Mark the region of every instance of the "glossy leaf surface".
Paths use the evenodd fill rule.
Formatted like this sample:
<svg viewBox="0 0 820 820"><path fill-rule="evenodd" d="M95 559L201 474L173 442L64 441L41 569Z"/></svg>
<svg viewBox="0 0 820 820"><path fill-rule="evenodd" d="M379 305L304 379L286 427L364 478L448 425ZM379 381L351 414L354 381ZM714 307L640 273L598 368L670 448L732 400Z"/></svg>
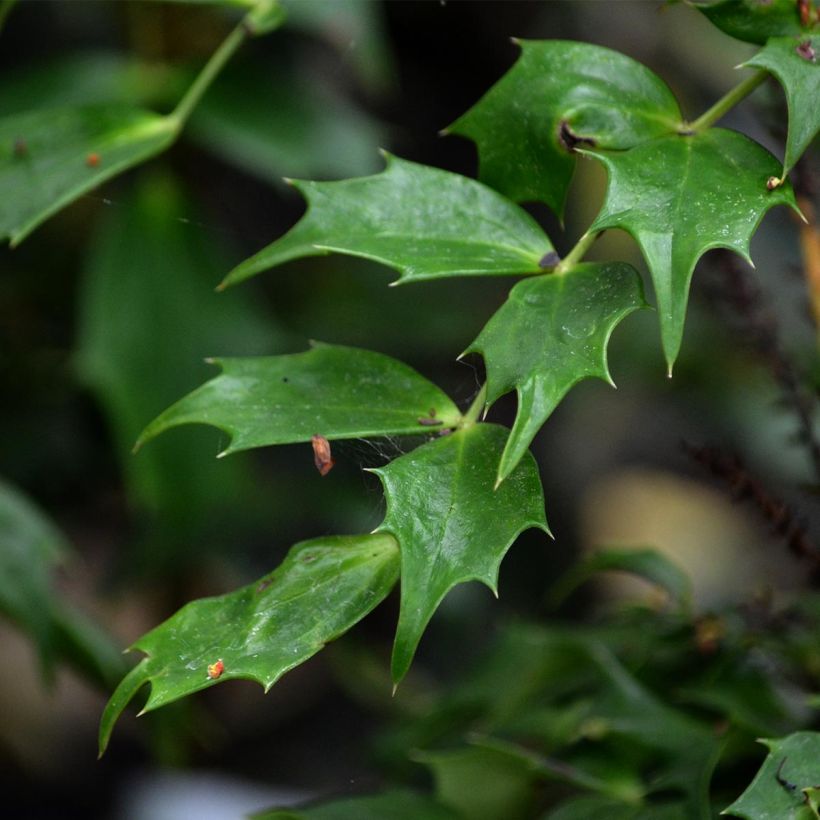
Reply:
<svg viewBox="0 0 820 820"><path fill-rule="evenodd" d="M500 426L480 423L430 442L374 471L384 484L388 510L380 530L392 533L398 540L401 553L401 594L400 613L392 660L393 680L399 682L407 671L425 627L445 595L454 585L473 580L483 582L496 594L499 565L508 548L521 532L533 526L547 531L540 477L532 456L527 454L500 489L494 490L497 466L508 432Z"/></svg>
<svg viewBox="0 0 820 820"><path fill-rule="evenodd" d="M307 441L316 433L328 439L354 438L392 434L416 434L456 425L461 417L457 408L443 392L407 365L381 354L354 348L319 344L303 353L280 356L214 360L224 369L222 373L173 405L152 422L139 437L138 446L171 427L194 423L214 425L228 433L232 440L222 454L255 447Z"/></svg>
<svg viewBox="0 0 820 820"><path fill-rule="evenodd" d="M417 793L403 790L397 790L380 794L345 798L306 808L265 811L252 816L252 820L461 820L460 816L430 798Z"/></svg>
<svg viewBox="0 0 820 820"><path fill-rule="evenodd" d="M810 795L805 794L803 790L817 788L820 757L820 732L801 731L779 739L761 741L769 750L769 754L752 782L743 794L721 813L750 820L768 820L773 817L782 820L816 820L817 813L809 804ZM785 782L785 786L777 778Z"/></svg>
<svg viewBox="0 0 820 820"><path fill-rule="evenodd" d="M770 39L765 48L749 60L745 65L766 69L778 79L785 91L789 115L789 123L784 162L784 175L792 168L820 130L820 34L801 38L783 37Z"/></svg>
<svg viewBox="0 0 820 820"><path fill-rule="evenodd" d="M480 101L446 130L472 139L478 144L481 180L516 201L543 200L558 214L563 213L565 199L575 164L572 146L625 149L651 138L678 130L682 116L673 94L663 81L641 64L624 55L596 45L568 41L520 41L522 53L512 69L488 91Z"/></svg>
<svg viewBox="0 0 820 820"><path fill-rule="evenodd" d="M175 127L172 120L150 112L116 105L34 111L0 119L0 187L4 193L0 206L0 239L9 238L15 246L40 224L69 203L106 180L144 161L166 149L175 139Z"/></svg>
<svg viewBox="0 0 820 820"><path fill-rule="evenodd" d="M144 684L151 682L151 691L143 712L150 711L192 693L227 680L244 679L256 681L268 690L284 673L297 666L356 623L384 599L398 578L399 565L397 544L391 536L384 533L359 536L331 536L295 544L282 564L271 574L232 593L191 602L131 646L147 654L121 682L105 708L100 727L100 750L104 752L114 724L126 705Z"/></svg>
<svg viewBox="0 0 820 820"><path fill-rule="evenodd" d="M613 329L624 317L644 304L640 277L630 265L617 263L581 264L562 275L547 275L525 279L512 289L508 299L490 320L467 352L481 352L485 360L488 386L487 403L491 404L500 396L514 389L518 399L518 412L498 469L498 481L505 479L518 463L541 426L571 387L585 377L599 377L611 383L605 349Z"/></svg>
<svg viewBox="0 0 820 820"><path fill-rule="evenodd" d="M769 192L766 180L780 173L779 162L764 149L740 133L714 128L691 137L671 136L651 141L625 152L595 153L608 169L609 183L603 208L590 230L619 227L631 234L639 245L648 264L654 285L664 350L670 371L680 349L691 278L698 259L708 250L718 248L733 250L749 261L749 241L766 212L780 203L795 206L793 193L788 183Z"/></svg>
<svg viewBox="0 0 820 820"><path fill-rule="evenodd" d="M696 3L695 5L715 26L736 39L763 45L771 37L798 35L803 32L796 0L720 0L712 3Z"/></svg>
<svg viewBox="0 0 820 820"><path fill-rule="evenodd" d="M387 168L375 176L332 182L293 182L308 201L308 211L287 234L235 268L222 284L232 284L292 259L335 252L376 260L400 271L402 281L469 275L521 274L542 272L538 262L553 249L549 239L529 214L488 187L469 178L387 155Z"/></svg>

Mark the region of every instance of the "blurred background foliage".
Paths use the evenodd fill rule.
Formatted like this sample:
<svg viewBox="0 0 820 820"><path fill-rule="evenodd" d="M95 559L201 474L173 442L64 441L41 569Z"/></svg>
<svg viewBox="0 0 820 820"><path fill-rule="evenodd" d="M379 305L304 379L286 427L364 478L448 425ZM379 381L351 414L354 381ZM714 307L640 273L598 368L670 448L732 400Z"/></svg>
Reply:
<svg viewBox="0 0 820 820"><path fill-rule="evenodd" d="M630 317L615 334L609 355L617 392L598 382L582 383L563 402L535 442L555 542L526 533L502 565L499 603L473 584L453 591L432 622L407 685L390 701L387 658L398 606L391 599L348 637L287 677L265 699L256 686L236 682L121 727L105 760L95 763L95 731L107 688L125 666L116 652L194 597L227 591L271 570L297 540L326 534L368 531L384 512L377 483L360 468L383 464L407 446L398 440L344 442L333 448L338 466L321 480L304 445L215 459L221 436L211 429L179 429L131 455L138 432L161 410L212 374L207 356L286 353L305 349L309 339L368 347L406 360L467 405L481 382L481 360L454 361L505 297L508 280L456 280L387 289L393 273L362 261L332 257L299 261L222 294L213 290L229 268L289 228L304 207L281 177L338 178L378 171L380 146L406 158L474 176L477 162L472 144L436 134L474 103L517 57L509 37L581 39L623 51L661 74L693 118L736 82L734 69L754 48L725 37L689 7L649 2L378 2L374 0L291 0L285 28L246 45L201 103L182 138L168 153L88 194L50 220L17 249L0 248L0 425L2 576L4 611L30 636L3 622L0 673L0 780L9 817L226 817L297 797L356 794L378 786L389 770L423 784L424 768L408 761L407 750L475 728L476 713L482 732L528 721L558 731L549 711L566 706L547 690L599 671L623 684L622 659L594 657L584 648L555 649L546 590L577 557L603 545L655 546L673 557L692 576L696 611L770 600L789 603L810 581L806 567L790 557L774 516L781 503L809 539L818 522L818 460L812 447L817 332L808 313L796 227L786 212L771 213L753 242L754 273L714 252L698 267L682 353L672 382L665 378L656 319L650 311ZM122 100L168 111L226 32L230 14L203 3L40 1L15 6L0 36L0 115L71 104ZM564 227L540 205L531 208L562 253L572 246L601 204L606 177L594 162L580 162ZM457 772L507 771L512 797L530 771L495 760L518 752L478 744L461 770L441 752L420 755L451 802L470 812ZM726 121L781 154L784 109L780 89L769 83ZM744 755L755 732L785 731L807 721L806 713L739 698L746 680L720 702L724 712L751 710ZM485 692L516 698L511 684L532 679L541 701L535 714L476 693L469 679L444 696L445 683L462 677L495 637L501 658L484 659ZM602 599L647 591L612 583L570 598L561 613L583 621ZM595 248L591 258L620 258L642 267L632 240L612 231ZM683 621L660 622L655 647L689 639ZM641 632L644 617L627 611L611 628L622 636ZM809 629L797 667L820 675ZM647 694L644 701L616 701L626 721L656 702ZM670 661L647 686L673 678L699 688ZM818 173L816 154L798 170L810 195ZM492 416L509 424L515 406L502 399ZM590 716L580 705L564 741ZM588 811L612 810L607 791ZM676 663L700 664L703 656L678 654ZM602 685L592 700L626 691ZM540 622L505 628L510 618ZM732 486L750 498L733 504Z"/></svg>

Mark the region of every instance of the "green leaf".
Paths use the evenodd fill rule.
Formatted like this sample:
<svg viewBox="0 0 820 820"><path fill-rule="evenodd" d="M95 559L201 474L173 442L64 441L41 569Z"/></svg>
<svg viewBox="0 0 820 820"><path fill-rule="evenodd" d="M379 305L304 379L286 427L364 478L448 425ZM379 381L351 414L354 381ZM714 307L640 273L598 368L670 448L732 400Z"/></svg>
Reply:
<svg viewBox="0 0 820 820"><path fill-rule="evenodd" d="M224 160L278 185L284 172L296 175L340 176L372 172L379 166L377 148L384 141L382 130L374 120L339 93L330 94L324 84L303 73L282 71L271 77L267 65L259 61L244 61L237 65L230 65L209 90L196 108L186 129L186 136L219 156ZM249 87L254 89L252 96L245 93Z"/></svg>
<svg viewBox="0 0 820 820"><path fill-rule="evenodd" d="M459 820L459 816L430 798L410 791L402 790L395 790L376 795L359 796L341 799L307 808L266 811L252 815L252 820Z"/></svg>
<svg viewBox="0 0 820 820"><path fill-rule="evenodd" d="M41 223L65 206L104 181L144 161L166 149L177 135L172 120L150 112L117 105L99 105L86 107L36 111L13 115L0 120L0 187L4 192L0 208L0 239L9 238L14 247Z"/></svg>
<svg viewBox="0 0 820 820"><path fill-rule="evenodd" d="M766 181L780 172L778 161L763 148L738 132L714 128L692 136L674 136L659 138L624 152L594 153L608 169L609 183L603 208L590 230L620 228L631 234L638 243L648 264L654 285L660 320L663 346L670 372L680 348L691 279L697 260L708 250L718 248L733 250L749 262L749 241L766 212L775 205L786 204L796 209L792 189L787 183L769 192Z"/></svg>
<svg viewBox="0 0 820 820"><path fill-rule="evenodd" d="M137 447L169 428L190 423L211 424L231 435L231 444L219 455L260 446L308 441L317 433L330 440L396 434L415 434L454 427L462 417L457 408L442 391L407 365L379 353L348 347L318 344L307 352L281 356L213 360L223 368L222 373L173 405L147 426L137 442Z"/></svg>
<svg viewBox="0 0 820 820"><path fill-rule="evenodd" d="M69 546L63 537L41 510L15 488L0 479L0 612L11 619L32 638L39 653L42 667L47 679L52 676L55 661L59 659L67 661L89 679L102 686L113 685L123 670L122 659L108 635L63 601L53 585L52 574L69 554Z"/></svg>
<svg viewBox="0 0 820 820"><path fill-rule="evenodd" d="M282 564L268 576L229 594L190 602L169 619L135 642L132 647L148 655L123 679L104 710L100 728L100 752L105 750L116 719L143 684L151 682L151 692L141 714L226 680L245 679L256 681L268 689L285 673L303 662L360 620L384 599L398 579L399 561L397 543L384 533L358 536L330 536L300 543L293 547ZM221 660L224 668L220 675L209 674L209 667Z"/></svg>
<svg viewBox="0 0 820 820"><path fill-rule="evenodd" d="M624 150L651 138L677 130L681 124L681 112L668 86L648 69L625 55L596 45L567 41L520 41L522 54L511 70L489 90L477 104L446 130L473 139L479 147L481 180L516 201L543 200L559 215L563 213L566 196L575 165L574 145Z"/></svg>
<svg viewBox="0 0 820 820"><path fill-rule="evenodd" d="M764 45L770 37L797 35L804 31L801 23L796 0L723 0L712 4L698 3L694 4L715 26L736 39Z"/></svg>
<svg viewBox="0 0 820 820"><path fill-rule="evenodd" d="M812 796L805 794L803 790L816 788L820 775L818 764L820 760L820 732L800 731L779 739L760 740L769 750L769 754L752 782L740 797L721 813L752 820L768 820L773 817L779 820L811 820L817 816L816 812L806 800Z"/></svg>
<svg viewBox="0 0 820 820"><path fill-rule="evenodd" d="M212 372L202 359L216 350L227 350L242 356L287 343L285 335L246 293L215 294L213 286L225 268L225 255L211 234L185 223L179 217L197 220L198 211L170 177L156 173L140 178L134 190L124 193L117 207L106 209L91 243L80 294L77 369L102 408L116 447L132 506L150 519L143 548L154 550L142 556L165 565L184 556L199 563L205 546L217 546L219 533L230 533L231 542L260 518L252 509L260 494L251 492L255 479L246 463L240 459L217 462L214 458L216 436L212 430L193 429L159 442L135 459L131 450L144 425L177 399L209 378Z"/></svg>
<svg viewBox="0 0 820 820"><path fill-rule="evenodd" d="M381 174L336 182L292 182L309 202L308 211L290 232L232 270L221 286L232 285L259 272L293 259L336 252L375 260L400 271L400 282L454 276L539 273L541 260L554 248L533 217L489 188L467 177L386 155L387 167Z"/></svg>
<svg viewBox="0 0 820 820"><path fill-rule="evenodd" d="M765 69L775 76L784 88L789 114L789 124L783 168L783 176L792 168L820 130L820 34L814 36L797 39L788 36L770 39L767 46L743 65Z"/></svg>
<svg viewBox="0 0 820 820"><path fill-rule="evenodd" d="M53 662L55 639L53 613L53 591L51 585L51 574L67 553L68 547L62 535L28 499L6 482L0 480L0 611L17 623L32 636L39 651L44 668L48 670Z"/></svg>
<svg viewBox="0 0 820 820"><path fill-rule="evenodd" d="M501 488L494 490L497 465L508 431L500 426L480 423L429 443L374 471L382 480L387 500L387 513L380 529L396 536L401 548L401 606L392 660L392 677L397 684L406 674L424 629L447 592L457 584L473 580L485 583L495 595L500 562L517 535L532 526L548 531L544 510L543 493L535 461L528 453Z"/></svg>
<svg viewBox="0 0 820 820"><path fill-rule="evenodd" d="M612 548L599 550L569 570L555 585L550 595L551 604L558 606L578 587L599 573L613 571L630 573L658 586L667 592L671 600L681 607L687 608L691 602L691 581L684 571L666 556L654 549L616 549Z"/></svg>
<svg viewBox="0 0 820 820"><path fill-rule="evenodd" d="M641 806L632 806L605 796L590 795L573 798L564 802L556 809L550 811L540 820L601 820L605 818L609 820L691 820L684 804L657 804Z"/></svg>
<svg viewBox="0 0 820 820"><path fill-rule="evenodd" d="M469 745L458 749L416 752L412 758L426 765L433 774L437 799L455 810L459 817L475 820L510 820L531 817L535 783L538 779L538 766L524 755L516 754L505 749L482 745Z"/></svg>
<svg viewBox="0 0 820 820"><path fill-rule="evenodd" d="M513 388L517 391L518 413L498 468L498 483L504 480L516 466L541 426L571 387L585 377L599 377L612 384L606 358L606 345L615 326L627 315L645 304L640 277L630 265L617 263L581 264L562 275L554 274L530 278L518 283L511 291L508 299L492 318L466 352L481 352L486 364L489 405Z"/></svg>

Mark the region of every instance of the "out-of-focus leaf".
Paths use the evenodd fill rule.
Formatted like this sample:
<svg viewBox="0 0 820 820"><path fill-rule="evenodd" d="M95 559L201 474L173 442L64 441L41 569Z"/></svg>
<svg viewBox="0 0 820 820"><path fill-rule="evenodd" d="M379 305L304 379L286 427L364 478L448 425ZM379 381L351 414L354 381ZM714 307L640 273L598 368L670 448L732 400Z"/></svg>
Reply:
<svg viewBox="0 0 820 820"><path fill-rule="evenodd" d="M176 137L176 126L171 119L146 111L115 104L28 112L0 119L0 188L4 193L0 206L0 239L9 238L15 246L46 219L77 198L106 180L144 161L166 149Z"/></svg>
<svg viewBox="0 0 820 820"><path fill-rule="evenodd" d="M405 790L397 790L375 795L345 798L306 808L265 811L252 815L252 820L462 820L447 807L426 796Z"/></svg>
<svg viewBox="0 0 820 820"><path fill-rule="evenodd" d="M766 181L780 172L778 161L762 147L740 133L714 128L695 135L662 137L623 152L592 152L608 169L609 183L603 208L590 229L621 228L631 234L639 245L648 264L654 285L660 321L663 346L670 372L680 348L691 279L697 261L707 250L726 247L749 261L749 241L766 212L778 204L796 206L791 188L787 183L770 191Z"/></svg>
<svg viewBox="0 0 820 820"><path fill-rule="evenodd" d="M592 44L559 40L519 42L523 52L511 70L471 109L446 130L470 138L478 144L481 180L516 201L542 200L561 215L575 165L574 146L624 150L659 135L675 132L681 126L681 113L671 90L650 70L623 54Z"/></svg>
<svg viewBox="0 0 820 820"><path fill-rule="evenodd" d="M803 789L816 789L820 774L820 733L803 731L778 739L760 740L769 750L769 754L752 782L740 797L721 813L732 816L755 820L816 820L817 812L811 806Z"/></svg>
<svg viewBox="0 0 820 820"><path fill-rule="evenodd" d="M480 352L487 363L487 405L514 388L518 401L518 413L498 468L498 481L505 479L516 466L540 428L570 388L585 377L597 377L612 383L607 363L606 347L615 326L630 313L644 305L642 284L638 273L629 264L616 263L582 264L562 275L554 274L530 278L517 284L511 291L508 299L492 318L466 352Z"/></svg>
<svg viewBox="0 0 820 820"><path fill-rule="evenodd" d="M378 353L347 347L319 344L307 352L283 356L216 360L224 372L166 410L145 429L138 442L138 446L172 427L192 423L209 424L220 428L231 436L231 442L220 455L249 448L311 440L312 435L320 434L328 439L371 437L393 434L415 434L455 427L461 419L460 411L442 391L407 365Z"/></svg>
<svg viewBox="0 0 820 820"><path fill-rule="evenodd" d="M333 44L352 64L361 80L375 90L381 90L389 83L392 60L387 46L388 40L384 28L383 13L380 5L369 0L283 0L288 16L288 26L315 33Z"/></svg>
<svg viewBox="0 0 820 820"><path fill-rule="evenodd" d="M691 602L691 581L684 571L666 556L654 549L617 549L612 548L599 550L569 570L556 584L550 594L551 603L557 607L578 587L599 573L611 571L624 572L635 575L662 588L676 605L686 608Z"/></svg>
<svg viewBox="0 0 820 820"><path fill-rule="evenodd" d="M380 529L394 535L400 544L402 572L400 612L392 659L392 677L397 684L406 674L424 629L447 592L457 584L473 580L486 584L495 594L500 562L517 535L532 526L548 532L544 510L543 493L535 460L527 454L500 489L494 490L497 464L506 439L507 429L481 422L429 443L374 471L384 484L388 510Z"/></svg>
<svg viewBox="0 0 820 820"><path fill-rule="evenodd" d="M374 120L338 94L328 95L315 83L306 82L304 78L285 76L260 64L244 63L235 67L231 65L209 91L195 111L185 134L226 161L272 182L280 183L284 173L292 175L345 176L375 171L378 164L377 147L384 142L382 131ZM254 94L246 93L251 87Z"/></svg>
<svg viewBox="0 0 820 820"><path fill-rule="evenodd" d="M541 820L609 820L691 820L683 804L661 804L634 806L604 796L590 795L570 799L564 802L556 809L550 811L541 818Z"/></svg>
<svg viewBox="0 0 820 820"><path fill-rule="evenodd" d="M51 574L68 550L64 538L36 507L18 491L4 481L0 481L0 611L20 625L35 641L45 668L49 668L53 662L55 637L53 616L54 608Z"/></svg>
<svg viewBox="0 0 820 820"><path fill-rule="evenodd" d="M308 201L308 211L288 233L232 270L222 285L234 284L267 269L293 259L336 252L375 260L400 271L400 281L462 276L539 273L541 260L554 251L551 243L533 218L525 211L487 187L467 177L386 155L387 168L378 175L334 182L292 182Z"/></svg>
<svg viewBox="0 0 820 820"><path fill-rule="evenodd" d="M820 130L820 40L820 34L803 38L785 37L772 38L760 52L747 61L744 65L765 69L775 76L783 87L786 96L789 115L788 131L783 168L784 175L792 168Z"/></svg>
<svg viewBox="0 0 820 820"><path fill-rule="evenodd" d="M538 766L524 755L512 753L503 748L479 745L469 745L456 750L415 752L413 758L428 767L433 774L437 799L457 812L457 816L474 820L514 820L531 816L535 782L539 779Z"/></svg>
<svg viewBox="0 0 820 820"><path fill-rule="evenodd" d="M796 0L719 0L719 2L694 4L713 24L726 33L737 39L762 45L771 37L798 35L803 32Z"/></svg>
<svg viewBox="0 0 820 820"><path fill-rule="evenodd" d="M202 548L210 533L230 522L239 528L254 496L246 463L238 460L216 461L213 432L194 429L160 442L134 458L131 447L148 421L210 375L203 358L217 351L253 353L283 342L271 318L266 319L244 293L216 295L212 289L222 270L221 253L208 232L179 221L196 216L195 210L167 177L152 176L107 212L92 245L80 298L80 324L77 363L84 381L92 388L105 411L118 448L133 505L149 514L154 530L148 535L166 547L157 551L162 561L174 559L174 550Z"/></svg>
<svg viewBox="0 0 820 820"><path fill-rule="evenodd" d="M31 636L39 653L45 674L50 677L56 660L61 659L68 662L88 678L103 686L112 686L123 672L122 658L107 635L60 599L52 583L52 573L68 554L69 548L63 536L37 507L10 485L0 479L0 612L16 623Z"/></svg>
<svg viewBox="0 0 820 820"><path fill-rule="evenodd" d="M247 679L260 683L267 691L284 673L296 667L359 621L386 597L398 578L399 564L398 548L394 537L384 533L359 536L331 536L295 544L282 564L267 576L232 593L191 602L131 646L147 654L120 683L106 707L100 725L100 751L104 752L114 725L125 706L144 684L151 682L151 692L142 713L150 711L192 693L228 680Z"/></svg>

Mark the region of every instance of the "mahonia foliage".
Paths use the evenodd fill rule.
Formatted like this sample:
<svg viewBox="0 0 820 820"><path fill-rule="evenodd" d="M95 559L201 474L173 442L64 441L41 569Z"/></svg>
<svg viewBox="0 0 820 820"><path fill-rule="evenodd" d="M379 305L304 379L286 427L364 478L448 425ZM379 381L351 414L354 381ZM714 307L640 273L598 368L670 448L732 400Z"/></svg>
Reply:
<svg viewBox="0 0 820 820"><path fill-rule="evenodd" d="M133 645L147 656L126 676L106 710L100 735L103 749L117 717L140 686L152 684L147 710L233 677L251 678L267 686L359 620L400 581L401 603L391 667L396 685L405 676L424 631L446 594L457 584L478 580L496 592L499 563L520 532L533 526L548 533L541 482L528 445L572 385L591 376L609 381L607 343L618 323L645 304L639 273L625 262L583 263L584 254L600 232L619 227L633 236L645 258L654 290L663 347L670 373L682 343L690 281L699 258L712 248L728 248L749 261L749 241L766 213L777 204L797 208L787 174L820 128L817 13L801 11L791 0L723 0L698 7L725 33L764 46L744 67L744 81L702 117L688 123L666 82L630 58L599 46L565 41L521 42L521 57L476 105L450 126L449 132L475 141L480 161L480 181L386 155L386 170L376 175L333 182L292 182L308 202L307 212L291 230L227 274L223 287L298 258L334 253L363 257L399 270L400 283L451 276L524 276L467 350L484 357L488 382L465 412L424 376L379 353L325 344L291 356L217 360L223 373L173 405L146 428L139 443L182 423L214 424L232 437L227 451L312 440L323 476L332 464L328 442L336 438L423 434L423 444L375 471L383 484L388 508L382 525L371 535L327 537L295 546L279 569L258 583L220 597L192 603ZM551 240L519 202L540 200L562 215L574 165L582 157L602 163L610 179L600 213L569 254L560 260ZM785 88L790 121L783 162L744 134L711 126L769 73ZM20 237L35 220L36 203L11 197L0 222L5 233ZM496 399L514 389L519 407L512 430L478 419ZM0 159L0 175L18 181L28 159L22 149ZM139 133L152 137L137 153L157 152L173 137L151 121ZM678 577L641 555L637 559L668 586L684 597ZM698 728L688 741L708 779L703 733ZM661 708L643 695L637 712L646 716Z"/></svg>

